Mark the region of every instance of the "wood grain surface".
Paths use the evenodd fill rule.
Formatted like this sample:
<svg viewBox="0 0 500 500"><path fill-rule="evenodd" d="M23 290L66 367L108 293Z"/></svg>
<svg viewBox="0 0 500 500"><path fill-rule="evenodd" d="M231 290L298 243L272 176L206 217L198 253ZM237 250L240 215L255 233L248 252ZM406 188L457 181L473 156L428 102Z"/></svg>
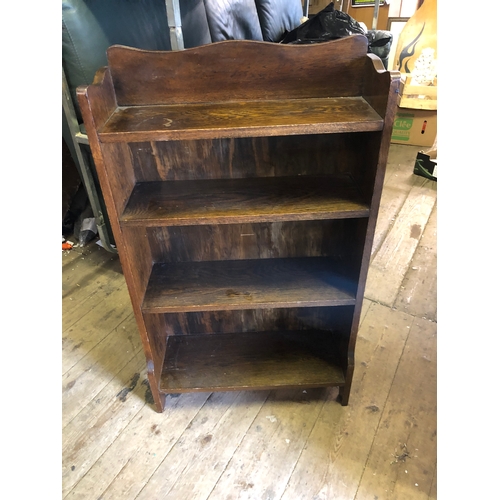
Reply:
<svg viewBox="0 0 500 500"><path fill-rule="evenodd" d="M142 307L143 313L178 312L264 308L269 307L291 307L343 305L353 305L355 300L356 281L346 273L341 263L328 258L318 257L314 258L272 259L225 261L182 262L173 264L159 263L154 265Z"/></svg>
<svg viewBox="0 0 500 500"><path fill-rule="evenodd" d="M119 107L98 132L101 142L120 142L124 140L131 142L152 140L210 139L224 137L247 137L270 136L310 133L329 133L379 131L383 126L383 120L367 103L361 96L352 97L335 97L302 99L244 101L173 105L159 105Z"/></svg>
<svg viewBox="0 0 500 500"><path fill-rule="evenodd" d="M254 41L225 41L179 51L157 52L114 46L107 49L108 63L116 90L118 106L127 106L155 104L184 104L200 102L222 102L226 101L319 98L335 96L352 96L361 95L362 82L358 76L364 67L368 44L365 36L357 35L325 43L309 45L286 45ZM318 72L318 61L322 70Z"/></svg>
<svg viewBox="0 0 500 500"><path fill-rule="evenodd" d="M218 390L267 389L282 387L301 387L305 388L338 385L344 384L343 369L338 365L335 339L333 332L310 331L267 332L203 335L186 335L170 336L167 343L167 354L162 375L161 390L167 393L172 392Z"/></svg>
<svg viewBox="0 0 500 500"><path fill-rule="evenodd" d="M159 376L167 348L168 314L200 312L317 307L353 307L349 342L344 327L335 352L341 353L340 365L345 379L340 391L342 405L348 403L354 365L354 349L393 120L398 76L385 70L377 58L367 54L367 37L355 36L313 46L285 46L247 41L229 41L176 52L147 51L116 46L108 50L108 66L92 85L78 89L90 133L91 148L96 152L107 203L113 205L110 213L147 362L148 378L158 411L164 410L165 394L159 390ZM219 243L212 261L204 248L217 240L194 241L185 227L230 225L237 229L250 224L258 239L245 241L233 230L224 232L232 237ZM289 235L290 242L276 246L267 236L281 225L297 230L299 222L312 222L303 232L278 231L279 239ZM333 226L341 233L328 234L328 226L317 226L319 220L350 222ZM253 252L261 244L257 258L231 258L232 247L238 255ZM290 324L284 324L283 331L292 332ZM189 263L188 255L200 257ZM352 183L339 180L348 176Z"/></svg>
<svg viewBox="0 0 500 500"><path fill-rule="evenodd" d="M122 216L121 220L123 224L147 226L217 224L251 222L263 222L368 217L369 213L368 205L361 202L359 192L350 179L331 176L314 177L310 176L288 177L185 181L140 183L136 185Z"/></svg>

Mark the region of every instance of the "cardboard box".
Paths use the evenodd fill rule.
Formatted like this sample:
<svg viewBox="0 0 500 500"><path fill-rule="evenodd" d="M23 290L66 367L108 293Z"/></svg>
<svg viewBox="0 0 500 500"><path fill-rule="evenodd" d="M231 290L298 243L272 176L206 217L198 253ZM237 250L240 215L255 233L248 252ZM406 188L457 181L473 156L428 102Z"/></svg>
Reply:
<svg viewBox="0 0 500 500"><path fill-rule="evenodd" d="M337 0L309 0L309 15L311 15L316 14L322 10L333 1L334 5L338 10L339 6L335 5L341 3Z"/></svg>
<svg viewBox="0 0 500 500"><path fill-rule="evenodd" d="M393 127L391 139L392 143L431 147L434 143L437 133L437 110L423 110L398 107Z"/></svg>
<svg viewBox="0 0 500 500"><path fill-rule="evenodd" d="M437 110L437 77L435 77L432 85L422 85L414 82L412 76L409 74L401 74L398 102L398 106L402 108L433 110Z"/></svg>

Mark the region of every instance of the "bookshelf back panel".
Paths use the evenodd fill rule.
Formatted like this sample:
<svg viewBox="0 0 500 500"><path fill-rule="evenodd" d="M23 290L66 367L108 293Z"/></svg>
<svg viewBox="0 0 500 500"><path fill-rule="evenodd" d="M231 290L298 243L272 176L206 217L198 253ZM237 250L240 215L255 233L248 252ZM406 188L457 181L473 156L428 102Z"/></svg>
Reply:
<svg viewBox="0 0 500 500"><path fill-rule="evenodd" d="M232 333L270 331L319 330L332 331L336 332L340 338L348 338L353 314L353 306L329 307L257 309L177 313L170 313L161 315L164 321L167 335L172 335Z"/></svg>
<svg viewBox="0 0 500 500"><path fill-rule="evenodd" d="M309 45L277 44L250 40L236 42L228 40L180 51L149 51L112 45L107 51L108 63L113 78L118 105L123 106L158 104L177 104L248 100L289 99L361 95L366 69L367 38L361 34L324 43Z"/></svg>
<svg viewBox="0 0 500 500"><path fill-rule="evenodd" d="M332 257L358 268L361 259L360 248L362 248L368 219L349 219L259 223L161 227L148 228L149 239L154 262L186 262L270 258L317 257Z"/></svg>
<svg viewBox="0 0 500 500"><path fill-rule="evenodd" d="M351 175L358 177L366 170L374 170L377 160L375 148L363 147L379 136L377 132L328 134L269 137L171 141L129 143L130 155L132 159L136 182L143 182L165 180L221 179L305 175Z"/></svg>

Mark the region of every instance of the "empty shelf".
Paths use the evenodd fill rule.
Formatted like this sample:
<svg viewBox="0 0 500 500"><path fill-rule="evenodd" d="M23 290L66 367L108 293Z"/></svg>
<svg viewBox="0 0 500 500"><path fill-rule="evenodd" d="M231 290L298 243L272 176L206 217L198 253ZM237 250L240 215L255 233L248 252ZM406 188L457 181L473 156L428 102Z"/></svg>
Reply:
<svg viewBox="0 0 500 500"><path fill-rule="evenodd" d="M303 307L355 305L356 279L349 276L341 264L329 258L319 257L305 258L215 261L201 262L157 263L153 267L142 307L144 313L157 313L247 309L273 307Z"/></svg>
<svg viewBox="0 0 500 500"><path fill-rule="evenodd" d="M168 337L166 352L160 386L162 392L206 391L256 389L266 389L284 387L311 387L340 386L345 383L343 371L336 361L336 357L340 357L333 333L317 331L298 331L276 332L267 332L200 335L173 335Z"/></svg>
<svg viewBox="0 0 500 500"><path fill-rule="evenodd" d="M118 107L99 131L99 137L102 142L178 140L187 139L209 139L225 137L248 137L303 134L380 131L383 127L383 120L361 96L350 97L291 99L164 105L153 105Z"/></svg>
<svg viewBox="0 0 500 500"><path fill-rule="evenodd" d="M165 225L186 225L304 220L369 217L369 205L361 201L359 193L350 179L330 176L294 176L292 177L278 177L152 182L140 183L136 185L121 218L121 222L128 225L154 226Z"/></svg>

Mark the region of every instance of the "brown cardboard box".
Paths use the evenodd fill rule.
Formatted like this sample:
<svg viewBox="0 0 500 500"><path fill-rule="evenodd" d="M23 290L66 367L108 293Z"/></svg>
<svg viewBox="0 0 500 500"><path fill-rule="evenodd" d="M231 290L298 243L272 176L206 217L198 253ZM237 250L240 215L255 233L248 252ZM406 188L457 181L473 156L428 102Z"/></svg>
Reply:
<svg viewBox="0 0 500 500"><path fill-rule="evenodd" d="M322 10L329 4L333 2L335 7L336 2L335 1L335 0L310 0L309 3L309 15L311 15L316 14Z"/></svg>
<svg viewBox="0 0 500 500"><path fill-rule="evenodd" d="M413 145L420 146L427 146L429 147L433 145L437 134L437 110L423 110L398 107L393 127L391 139L392 143Z"/></svg>
<svg viewBox="0 0 500 500"><path fill-rule="evenodd" d="M437 110L437 77L435 77L432 85L415 84L411 75L409 74L401 74L398 102L398 106L402 108L433 110Z"/></svg>

